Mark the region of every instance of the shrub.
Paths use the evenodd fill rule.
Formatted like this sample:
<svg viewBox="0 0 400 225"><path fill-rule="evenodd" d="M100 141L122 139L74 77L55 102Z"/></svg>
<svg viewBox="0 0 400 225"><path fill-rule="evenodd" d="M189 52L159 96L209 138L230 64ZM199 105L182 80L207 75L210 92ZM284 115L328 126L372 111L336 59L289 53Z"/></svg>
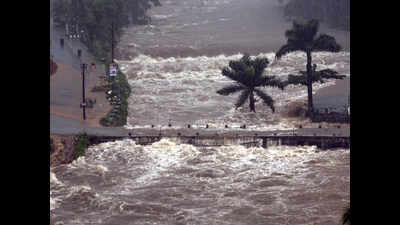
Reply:
<svg viewBox="0 0 400 225"><path fill-rule="evenodd" d="M128 103L127 99L129 98L131 91L129 84L124 73L123 73L118 69L117 75L112 82L112 85L110 85L110 89L106 91L112 90L110 91L112 91L111 97L118 96L120 99L121 104L114 117L111 117L111 111L104 117L100 120L100 124L103 126L121 126L125 125L127 121L128 111Z"/></svg>
<svg viewBox="0 0 400 225"><path fill-rule="evenodd" d="M84 156L85 152L85 151L89 145L89 138L87 134L85 133L81 133L83 134L78 134L76 137L76 141L74 147L74 155L73 153L74 159L75 159L81 156Z"/></svg>

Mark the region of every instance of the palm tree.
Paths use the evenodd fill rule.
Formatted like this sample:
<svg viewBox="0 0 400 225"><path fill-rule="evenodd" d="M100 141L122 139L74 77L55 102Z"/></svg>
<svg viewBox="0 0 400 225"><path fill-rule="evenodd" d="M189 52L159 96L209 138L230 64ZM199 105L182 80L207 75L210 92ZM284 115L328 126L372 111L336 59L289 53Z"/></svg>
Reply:
<svg viewBox="0 0 400 225"><path fill-rule="evenodd" d="M342 79L346 77L346 75L338 75L338 72L330 69L327 69L316 71L317 64L313 64L312 75L312 83L318 82L323 83L324 83L326 79ZM307 86L308 82L307 77L307 72L305 71L299 71L301 75L297 75L289 74L288 76L288 80L286 81L286 85L290 84Z"/></svg>
<svg viewBox="0 0 400 225"><path fill-rule="evenodd" d="M304 23L300 23L296 21L293 21L293 27L285 32L285 35L287 39L287 43L278 50L276 54L276 58L279 59L284 55L291 52L296 51L302 51L306 53L307 57L307 63L306 67L307 73L308 100L308 113L312 118L313 112L312 89L312 67L311 69L312 61L312 52L321 51L337 52L341 50L341 46L337 43L334 37L324 34L317 35L319 24L318 20L313 19Z"/></svg>
<svg viewBox="0 0 400 225"><path fill-rule="evenodd" d="M226 67L222 69L222 75L223 75L235 81L235 84L230 85L223 88L217 91L218 94L226 96L237 92L241 90L241 93L236 103L235 102L235 107L238 108L244 104L248 98L250 111L255 112L255 101L254 94L260 97L266 105L268 105L275 113L274 100L270 96L266 94L261 90L256 87L268 86L277 87L283 90L285 86L284 82L282 82L273 76L264 76L262 75L269 62L267 58L260 58L250 59L250 56L246 53L240 60L228 62L230 68Z"/></svg>

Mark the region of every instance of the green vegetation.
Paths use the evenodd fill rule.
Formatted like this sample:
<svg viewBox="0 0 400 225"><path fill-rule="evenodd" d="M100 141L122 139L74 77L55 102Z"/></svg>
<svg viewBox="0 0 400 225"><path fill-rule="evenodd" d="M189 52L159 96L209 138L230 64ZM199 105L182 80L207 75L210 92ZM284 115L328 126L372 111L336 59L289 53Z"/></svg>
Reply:
<svg viewBox="0 0 400 225"><path fill-rule="evenodd" d="M241 91L239 98L235 105L237 108L241 106L249 99L249 105L250 111L255 112L255 104L254 93L258 95L263 101L267 105L271 108L273 112L275 111L274 104L274 100L257 87L267 86L278 87L283 90L285 84L274 77L276 76L263 76L264 69L267 67L269 62L267 58L261 58L251 59L248 54L244 54L244 56L240 60L236 61L229 61L229 67L231 68L226 67L222 69L222 75L223 75L235 81L235 84L230 85L223 88L217 91L218 94L226 96L232 94L236 92Z"/></svg>
<svg viewBox="0 0 400 225"><path fill-rule="evenodd" d="M341 46L337 43L334 37L324 34L317 35L319 28L319 22L316 20L309 20L309 21L301 23L293 20L293 27L285 32L285 35L287 39L287 43L278 50L276 54L277 59L279 59L283 56L291 52L296 51L301 51L306 53L307 59L306 69L307 71L307 77L308 103L308 116L312 118L313 116L313 110L312 87L312 81L313 75L311 66L312 64L312 52L321 51L337 52L341 50Z"/></svg>
<svg viewBox="0 0 400 225"><path fill-rule="evenodd" d="M130 96L131 90L128 82L125 75L118 69L117 76L113 79L109 88L106 92L108 99L113 106L113 109L104 117L100 120L100 124L104 126L121 126L125 125L127 121L128 111L128 97Z"/></svg>
<svg viewBox="0 0 400 225"><path fill-rule="evenodd" d="M350 30L350 0L291 0L285 5L284 12L285 16L292 18L303 19L316 19L322 22L327 22L330 26L347 30Z"/></svg>
<svg viewBox="0 0 400 225"><path fill-rule="evenodd" d="M87 134L85 133L81 133L76 136L76 140L74 146L74 151L73 155L74 159L81 157L79 156L84 156L85 152L89 145L89 138Z"/></svg>
<svg viewBox="0 0 400 225"><path fill-rule="evenodd" d="M146 15L147 10L154 6L161 6L159 0L53 0L51 6L52 14L54 19L54 23L63 28L68 24L70 32L71 31L79 32L82 36L81 41L88 47L89 51L99 59L104 58L109 58L111 46L111 29L113 23L114 33L114 40L118 40L122 33L122 28L132 24L145 24L150 21L150 17Z"/></svg>

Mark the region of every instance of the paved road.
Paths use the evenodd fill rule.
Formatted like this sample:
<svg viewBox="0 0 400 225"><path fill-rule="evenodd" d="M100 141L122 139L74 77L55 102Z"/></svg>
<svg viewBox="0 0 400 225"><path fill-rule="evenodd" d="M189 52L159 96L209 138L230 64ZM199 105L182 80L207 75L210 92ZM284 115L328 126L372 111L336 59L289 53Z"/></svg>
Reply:
<svg viewBox="0 0 400 225"><path fill-rule="evenodd" d="M93 108L87 108L86 113L87 118L86 123L86 127L95 126L99 127L98 121L102 117L112 108L107 100L104 92L91 92L90 90L101 81L100 77L105 75L104 65L99 62L90 54L85 46L78 40L68 40L65 36L63 30L50 25L51 33L51 44L50 53L58 66L57 72L50 77L50 112L53 117L52 121L57 120L60 116L72 119L78 121L82 120L82 110L79 105L82 101L82 72L80 67L81 63L91 64L93 61L96 65L96 69L92 70L89 67L85 74L86 98L96 99L96 103ZM62 48L60 44L60 38L64 38L64 47ZM80 59L77 53L80 48L82 52ZM61 126L56 129L62 129ZM54 117L55 114L59 117Z"/></svg>

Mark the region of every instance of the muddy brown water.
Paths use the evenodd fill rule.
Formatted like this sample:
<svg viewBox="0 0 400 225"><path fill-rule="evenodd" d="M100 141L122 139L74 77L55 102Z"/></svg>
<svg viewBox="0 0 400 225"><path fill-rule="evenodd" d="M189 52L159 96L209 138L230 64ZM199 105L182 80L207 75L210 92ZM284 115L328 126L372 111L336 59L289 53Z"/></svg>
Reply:
<svg viewBox="0 0 400 225"><path fill-rule="evenodd" d="M87 152L86 156L78 159L71 164L53 168L50 174L50 213L52 222L62 221L66 224L326 224L339 224L343 210L349 200L349 149L341 149L321 151L311 146L271 146L267 149L259 148L247 148L235 145L212 148L199 148L188 145L180 145L170 140L164 139L149 146L139 146L129 139L92 146Z"/></svg>
<svg viewBox="0 0 400 225"><path fill-rule="evenodd" d="M50 173L50 218L52 224L61 221L65 224L210 224L319 224L329 225L339 224L344 208L349 203L350 183L350 149L320 151L312 146L271 146L267 149L251 148L235 145L212 148L199 148L188 145L180 145L170 140L164 139L149 146L139 146L130 140L123 140L92 146L85 156L68 165L63 165L52 169ZM209 125L217 129L227 124L232 127L248 123L248 129L292 129L292 125L258 102L256 106L257 113L249 113L247 108L234 110L233 105L237 96L219 96L214 92L231 82L221 76L221 68L227 65L230 60L239 59L243 52L268 57L272 66L265 73L278 75L284 79L288 74L305 69L305 54L296 52L274 62L274 52L285 43L284 33L291 25L282 18L277 1L248 0L184 1L170 0L161 2L164 6L150 10L153 20L150 25L127 28L119 44L119 64L128 77L133 92L129 100L128 127L145 127L151 124L167 124L171 122L175 126L187 124ZM321 30L334 35L346 49L340 53L313 53L313 59L319 69L332 68L350 77L349 32L337 31L321 26ZM305 87L290 87L285 93L274 89L265 89L275 99L278 113L287 103L306 97ZM316 84L314 90L334 84L329 82L323 85Z"/></svg>

